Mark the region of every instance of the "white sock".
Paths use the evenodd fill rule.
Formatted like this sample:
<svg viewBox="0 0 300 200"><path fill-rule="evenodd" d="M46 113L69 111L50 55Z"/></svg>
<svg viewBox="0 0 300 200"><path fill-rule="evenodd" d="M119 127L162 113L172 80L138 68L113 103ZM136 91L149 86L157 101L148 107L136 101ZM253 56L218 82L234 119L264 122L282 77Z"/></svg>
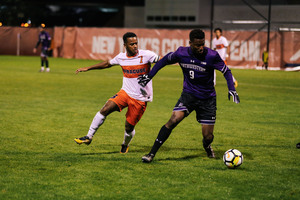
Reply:
<svg viewBox="0 0 300 200"><path fill-rule="evenodd" d="M135 134L135 128L132 132L128 133L125 131L124 135L124 139L123 144L124 145L128 146Z"/></svg>
<svg viewBox="0 0 300 200"><path fill-rule="evenodd" d="M46 72L50 72L50 68L46 68Z"/></svg>
<svg viewBox="0 0 300 200"><path fill-rule="evenodd" d="M214 87L216 84L216 70L214 70L214 78L213 83L214 81Z"/></svg>
<svg viewBox="0 0 300 200"><path fill-rule="evenodd" d="M41 67L41 71L44 71L44 67Z"/></svg>
<svg viewBox="0 0 300 200"><path fill-rule="evenodd" d="M92 139L98 128L103 124L105 120L105 116L104 116L99 112L97 112L90 126L87 136L91 139Z"/></svg>

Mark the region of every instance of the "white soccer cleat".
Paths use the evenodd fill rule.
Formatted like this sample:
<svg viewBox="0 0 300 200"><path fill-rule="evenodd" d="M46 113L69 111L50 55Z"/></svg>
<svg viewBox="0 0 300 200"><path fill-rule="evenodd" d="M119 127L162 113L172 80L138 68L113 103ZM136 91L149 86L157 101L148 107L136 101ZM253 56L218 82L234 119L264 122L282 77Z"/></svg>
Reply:
<svg viewBox="0 0 300 200"><path fill-rule="evenodd" d="M146 155L145 154L142 158L142 160L144 163L148 163L152 162L153 159L155 155L150 153Z"/></svg>

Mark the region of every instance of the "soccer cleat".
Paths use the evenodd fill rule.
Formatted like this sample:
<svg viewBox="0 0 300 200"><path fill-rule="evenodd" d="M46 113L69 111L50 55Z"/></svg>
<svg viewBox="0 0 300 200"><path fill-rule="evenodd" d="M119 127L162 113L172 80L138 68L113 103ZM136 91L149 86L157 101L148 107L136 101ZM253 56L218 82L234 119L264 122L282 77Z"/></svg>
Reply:
<svg viewBox="0 0 300 200"><path fill-rule="evenodd" d="M155 155L150 153L146 155L145 154L142 158L142 160L144 163L148 163L152 162L153 159Z"/></svg>
<svg viewBox="0 0 300 200"><path fill-rule="evenodd" d="M208 157L211 158L215 158L215 154L210 144L206 149L205 147L205 150L207 154Z"/></svg>
<svg viewBox="0 0 300 200"><path fill-rule="evenodd" d="M234 87L237 88L238 86L238 82L236 81L234 81Z"/></svg>
<svg viewBox="0 0 300 200"><path fill-rule="evenodd" d="M128 152L129 146L127 145L122 144L121 147L120 153L124 154Z"/></svg>
<svg viewBox="0 0 300 200"><path fill-rule="evenodd" d="M86 136L79 138L75 138L74 141L78 144L80 145L84 143L84 144L88 145L92 142L92 138L91 140L88 136Z"/></svg>

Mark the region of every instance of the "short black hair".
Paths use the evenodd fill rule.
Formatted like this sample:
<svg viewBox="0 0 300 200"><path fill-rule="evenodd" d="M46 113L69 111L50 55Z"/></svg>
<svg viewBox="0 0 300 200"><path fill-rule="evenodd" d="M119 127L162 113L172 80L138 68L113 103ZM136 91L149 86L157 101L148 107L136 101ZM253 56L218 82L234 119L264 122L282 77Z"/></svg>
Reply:
<svg viewBox="0 0 300 200"><path fill-rule="evenodd" d="M219 31L221 32L219 33L222 33L222 29L220 28L216 28L215 27L214 32Z"/></svg>
<svg viewBox="0 0 300 200"><path fill-rule="evenodd" d="M124 45L127 41L127 38L133 37L137 37L135 33L131 32L128 32L123 35L123 39Z"/></svg>
<svg viewBox="0 0 300 200"><path fill-rule="evenodd" d="M191 42L192 41L195 39L205 39L205 34L202 30L198 29L194 29L190 32L189 37Z"/></svg>

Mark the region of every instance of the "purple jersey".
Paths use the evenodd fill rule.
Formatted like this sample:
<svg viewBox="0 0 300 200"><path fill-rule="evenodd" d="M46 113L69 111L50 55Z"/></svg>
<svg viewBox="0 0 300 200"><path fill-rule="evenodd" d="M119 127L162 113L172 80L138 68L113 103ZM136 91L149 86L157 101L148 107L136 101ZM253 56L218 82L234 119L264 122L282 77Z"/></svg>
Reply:
<svg viewBox="0 0 300 200"><path fill-rule="evenodd" d="M165 56L158 62L155 65L149 73L149 77L153 78L158 71L166 65L170 64L179 63L180 66L183 72L184 78L183 87L183 91L191 94L196 97L200 99L207 99L217 95L215 90L213 81L214 77L214 69L221 71L227 81L228 89L235 91L234 83L232 77L231 70L226 66L224 62L220 57L218 53L210 48L204 47L204 52L201 58L195 57L190 47L180 47L174 52L169 53Z"/></svg>
<svg viewBox="0 0 300 200"><path fill-rule="evenodd" d="M42 49L43 49L47 50L50 46L51 41L51 37L50 36L47 32L44 31L40 32L39 37L39 39L36 45L36 49L41 42L42 45Z"/></svg>

